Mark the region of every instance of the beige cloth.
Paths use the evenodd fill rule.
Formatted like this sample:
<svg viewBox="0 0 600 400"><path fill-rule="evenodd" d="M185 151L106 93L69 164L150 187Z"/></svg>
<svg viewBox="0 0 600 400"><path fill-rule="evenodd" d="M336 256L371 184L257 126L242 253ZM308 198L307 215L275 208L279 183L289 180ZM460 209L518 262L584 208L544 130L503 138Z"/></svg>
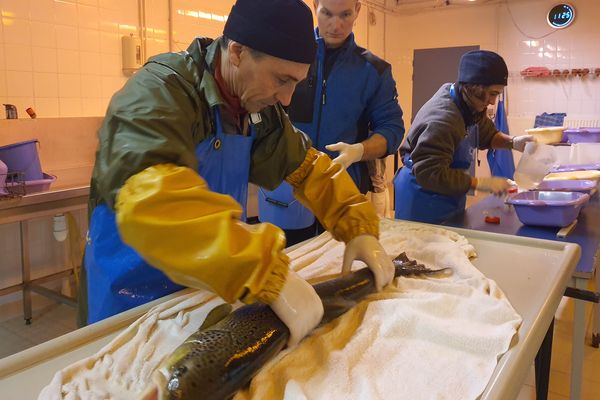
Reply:
<svg viewBox="0 0 600 400"><path fill-rule="evenodd" d="M590 180L600 180L600 171L594 170L582 170L584 171L560 172L550 173L544 177L544 180L550 181L555 180L579 180L583 179Z"/></svg>
<svg viewBox="0 0 600 400"><path fill-rule="evenodd" d="M432 267L450 267L453 274L439 278L402 277L382 293L376 294L340 318L315 332L298 346L283 352L256 376L249 390L237 395L235 399L350 399L417 399L421 398L474 399L482 393L496 365L498 357L506 351L521 320L499 288L484 276L468 261L476 252L465 238L452 232L436 228L397 221L383 220L381 226L381 242L390 255L406 251L408 256ZM153 309L96 354L57 372L53 380L40 394L40 399L132 399L140 396L151 381L152 372L185 338L201 325L208 312L222 302L206 292L197 292L173 300ZM341 267L344 244L334 241L327 232L290 253L293 268L312 282L335 276ZM364 267L361 262L355 262L354 268Z"/></svg>
<svg viewBox="0 0 600 400"><path fill-rule="evenodd" d="M421 261L431 267L451 267L455 274L446 278L398 278L395 286L371 297L337 320L317 331L296 348L285 351L265 366L253 380L249 390L238 394L235 399L406 399L477 399L484 390L496 366L499 356L506 352L521 320L495 282L486 278L469 263L469 258L475 255L473 247L462 236L446 230L395 221L382 221L381 242L391 255L406 251L409 257ZM322 236L292 254L295 268L305 277L333 273L341 261L343 246Z"/></svg>
<svg viewBox="0 0 600 400"><path fill-rule="evenodd" d="M163 360L170 354L189 336L199 328L210 311L224 302L213 294L205 291L197 291L171 300L153 308L95 354L58 371L51 382L41 392L38 399L91 400L130 400L139 397L147 388L153 374Z"/></svg>

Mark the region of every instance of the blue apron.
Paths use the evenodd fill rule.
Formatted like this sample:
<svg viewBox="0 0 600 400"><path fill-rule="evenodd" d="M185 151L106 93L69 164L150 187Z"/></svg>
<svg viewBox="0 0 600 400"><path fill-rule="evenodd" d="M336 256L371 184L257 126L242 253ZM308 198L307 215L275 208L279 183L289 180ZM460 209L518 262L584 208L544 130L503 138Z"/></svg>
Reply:
<svg viewBox="0 0 600 400"><path fill-rule="evenodd" d="M315 218L311 211L298 202L293 193L293 189L291 185L284 181L274 191L270 191L260 188L258 205L259 209L259 220L262 222L269 222L283 229L302 229L310 226L314 223Z"/></svg>
<svg viewBox="0 0 600 400"><path fill-rule="evenodd" d="M85 253L84 265L87 275L88 305L88 323L93 323L182 289L182 287L170 281L164 273L146 263L135 250L123 243L120 238L114 211L104 204L100 204L94 210L91 217ZM255 127L250 125L250 135L224 134L218 106L213 109L216 125L216 135L198 144L195 151L199 164L198 172L207 182L212 191L230 195L241 204L244 211L243 220L245 220L245 214L252 142L255 137Z"/></svg>
<svg viewBox="0 0 600 400"><path fill-rule="evenodd" d="M466 194L455 196L449 196L423 189L417 182L415 176L412 172L413 162L408 153L404 159L404 166L399 170L394 178L395 204L395 218L435 224L443 222L455 214L464 210L466 202ZM467 135L459 144L453 155L453 160L449 168L471 170L475 152L478 147L478 125L467 126ZM451 86L451 95L455 99L454 86Z"/></svg>

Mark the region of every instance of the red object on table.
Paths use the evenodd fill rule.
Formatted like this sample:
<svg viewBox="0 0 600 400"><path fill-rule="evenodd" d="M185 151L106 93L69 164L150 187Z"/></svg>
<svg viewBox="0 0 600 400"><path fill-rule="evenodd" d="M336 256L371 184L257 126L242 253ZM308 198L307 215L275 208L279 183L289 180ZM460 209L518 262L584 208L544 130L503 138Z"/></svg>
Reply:
<svg viewBox="0 0 600 400"><path fill-rule="evenodd" d="M486 223L495 224L500 224L500 217L496 216L485 216L484 222L485 221Z"/></svg>

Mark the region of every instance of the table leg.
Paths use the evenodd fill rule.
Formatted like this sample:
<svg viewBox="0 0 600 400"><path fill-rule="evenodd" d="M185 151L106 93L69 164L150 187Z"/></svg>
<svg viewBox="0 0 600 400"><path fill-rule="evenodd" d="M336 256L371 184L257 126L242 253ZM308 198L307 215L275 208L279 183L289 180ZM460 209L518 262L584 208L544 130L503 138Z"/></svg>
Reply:
<svg viewBox="0 0 600 400"><path fill-rule="evenodd" d="M592 347L598 348L600 344L600 304L593 304L593 317L592 340ZM600 272L594 266L595 282L595 291L600 293ZM600 260L600 249L595 256L594 263L596 260Z"/></svg>
<svg viewBox="0 0 600 400"><path fill-rule="evenodd" d="M30 263L28 235L28 221L20 221L20 237L21 259L22 276L23 286L22 294L23 298L23 302L24 318L27 325L31 324L32 314L31 293L29 285L30 279L30 269L31 265Z"/></svg>
<svg viewBox="0 0 600 400"><path fill-rule="evenodd" d="M548 396L550 374L551 358L553 335L554 321L553 317L547 332L535 358L535 374L536 396L536 400L546 400Z"/></svg>
<svg viewBox="0 0 600 400"><path fill-rule="evenodd" d="M581 396L583 361L585 338L585 301L574 299L574 314L572 348L571 375L570 394L570 400L579 400ZM585 289L587 286L587 279L574 277L575 287L579 289Z"/></svg>

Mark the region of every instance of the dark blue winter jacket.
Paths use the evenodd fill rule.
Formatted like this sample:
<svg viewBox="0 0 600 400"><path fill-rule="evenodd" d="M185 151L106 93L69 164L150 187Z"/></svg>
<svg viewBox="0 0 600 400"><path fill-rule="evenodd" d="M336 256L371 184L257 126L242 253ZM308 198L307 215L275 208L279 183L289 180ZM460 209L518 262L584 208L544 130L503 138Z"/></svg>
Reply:
<svg viewBox="0 0 600 400"><path fill-rule="evenodd" d="M357 46L352 33L341 48L329 73L325 77L325 60L326 48L323 40L316 30L318 50L316 59L311 66L306 79L298 84L288 110L290 118L295 126L310 136L314 147L335 157L338 153L325 151L325 145L342 142L351 144L364 141L373 133L382 134L387 140L387 150L386 155L395 153L399 148L405 132L401 109L398 103L396 85L391 72L391 65L365 49ZM372 188L366 162L356 162L347 169L361 192L365 193Z"/></svg>

